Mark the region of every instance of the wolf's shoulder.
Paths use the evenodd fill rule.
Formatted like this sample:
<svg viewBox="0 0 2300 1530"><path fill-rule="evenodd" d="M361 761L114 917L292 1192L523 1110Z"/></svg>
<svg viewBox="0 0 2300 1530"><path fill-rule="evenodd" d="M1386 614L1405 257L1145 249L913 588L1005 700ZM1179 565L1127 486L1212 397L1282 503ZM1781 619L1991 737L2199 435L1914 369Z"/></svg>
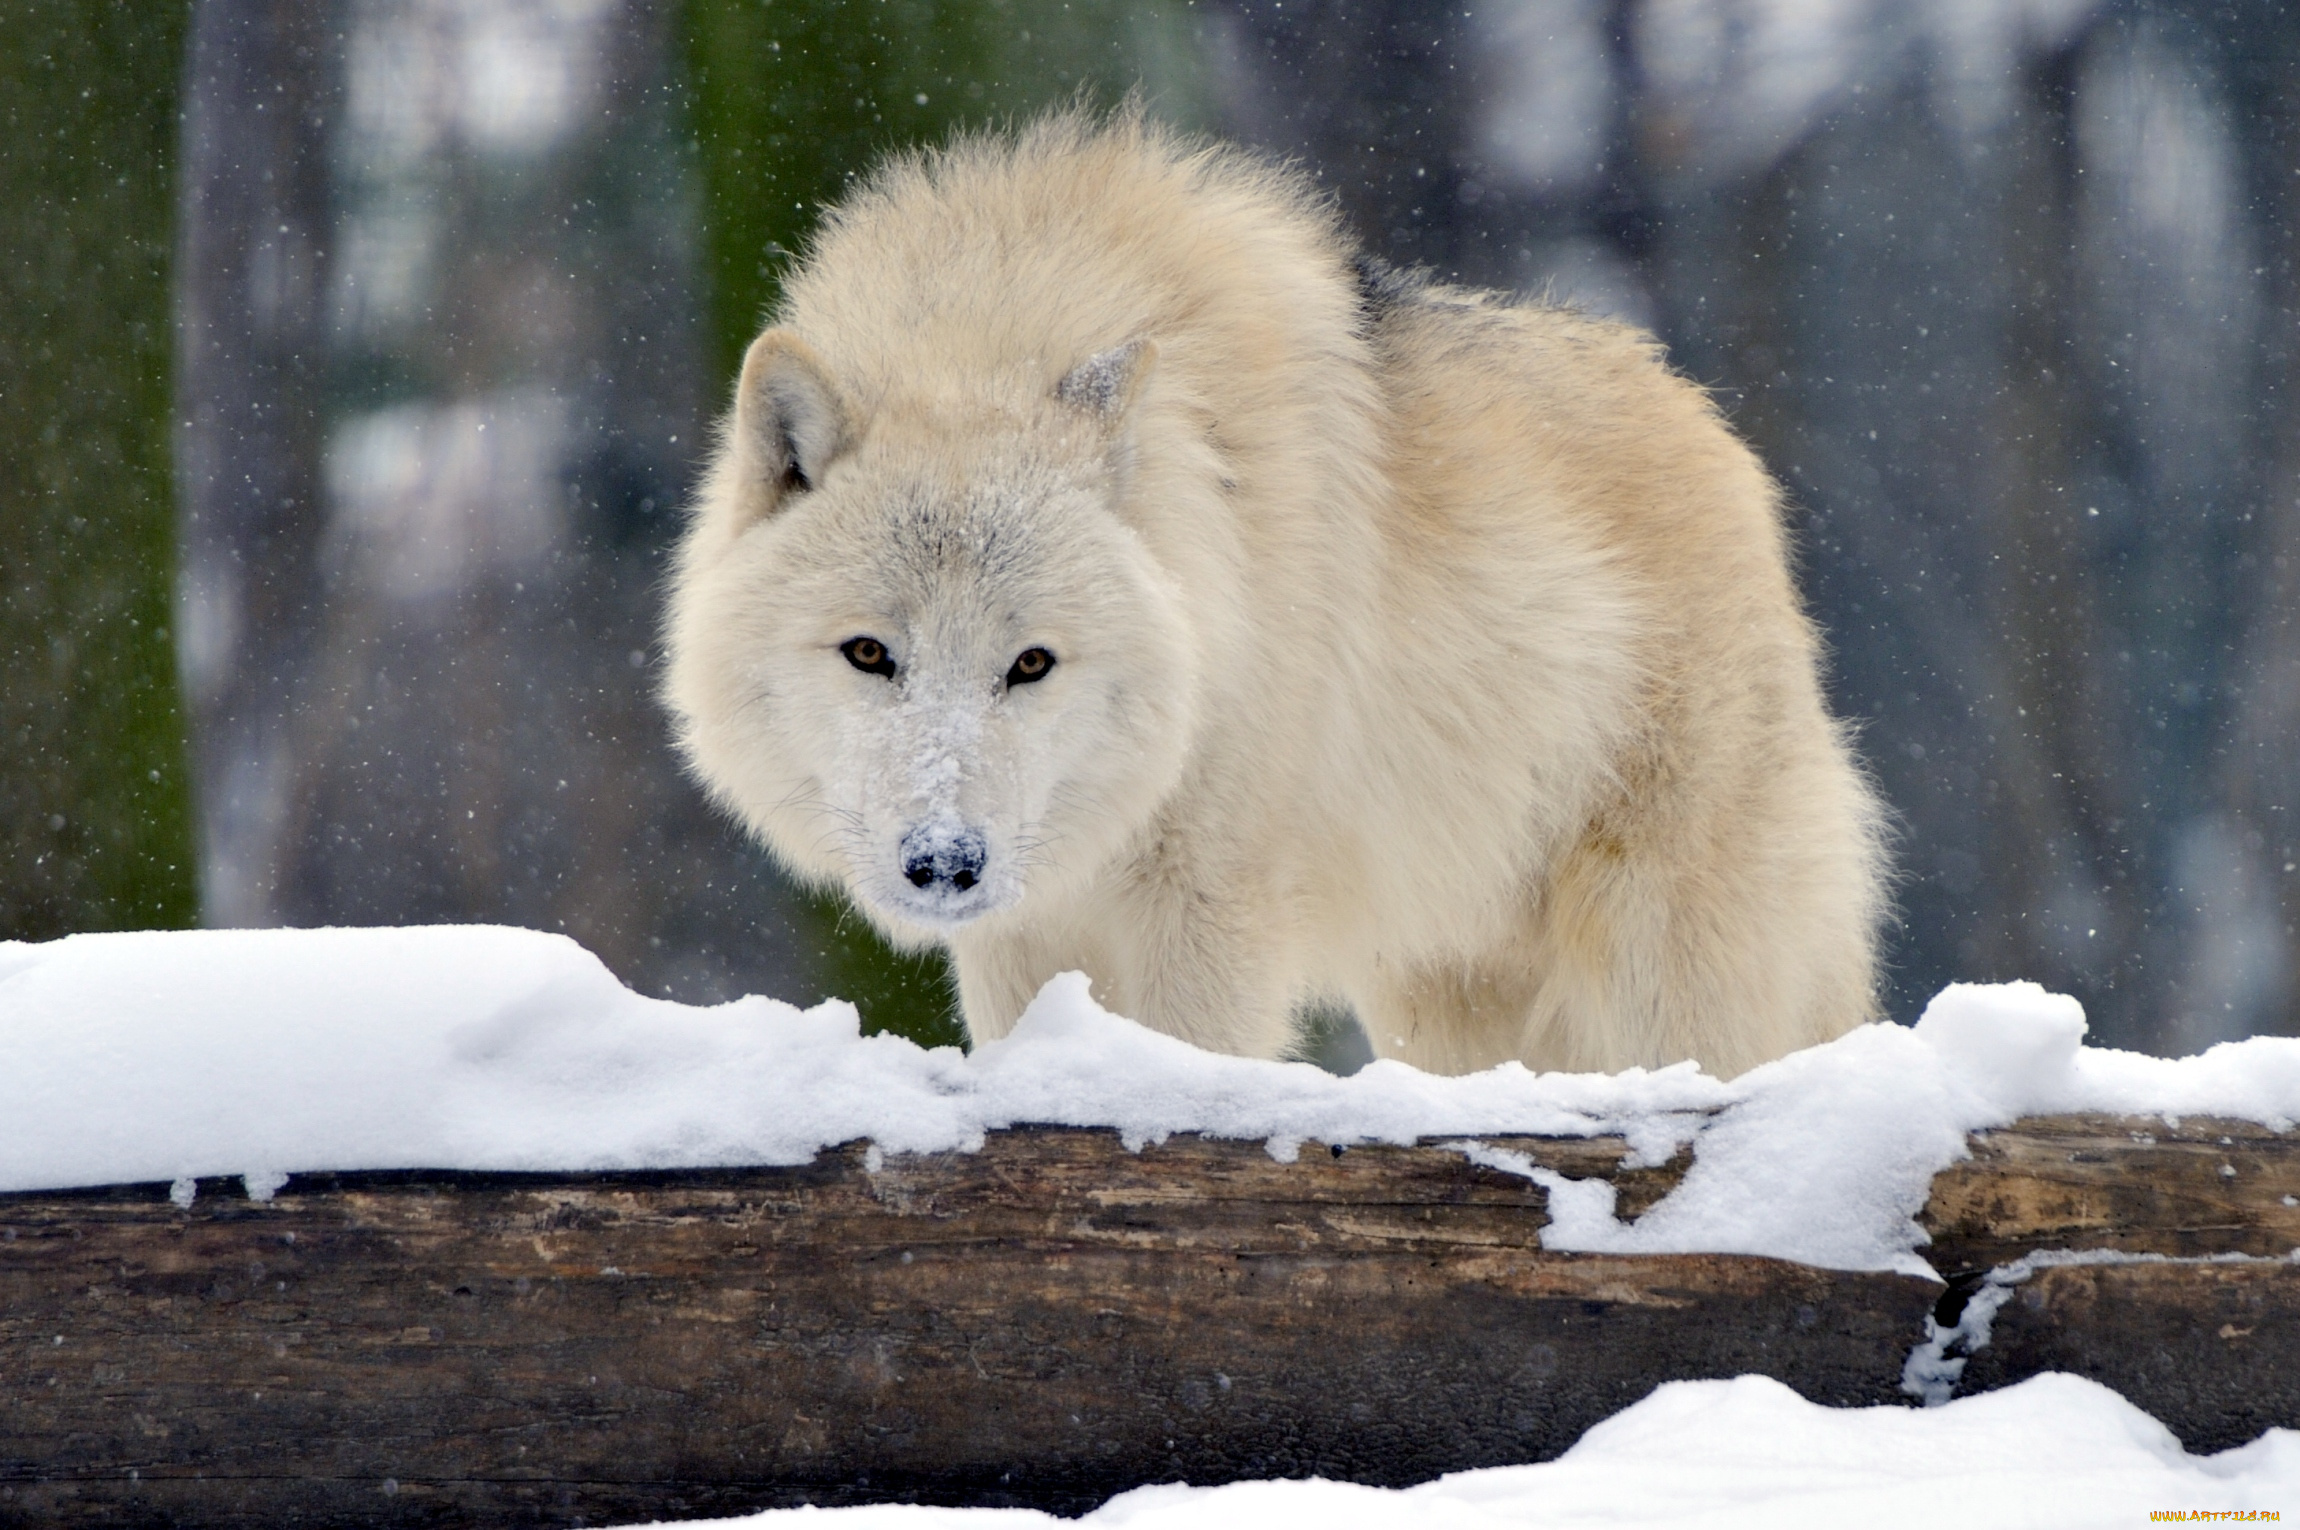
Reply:
<svg viewBox="0 0 2300 1530"><path fill-rule="evenodd" d="M1064 111L1011 132L983 132L892 158L826 215L805 259L786 284L782 318L865 369L880 366L899 387L924 366L1033 375L1140 335L1157 340L1167 367L1212 375L1254 357L1332 355L1360 326L1350 244L1328 199L1301 173L1234 147L1191 137L1128 110L1109 116Z"/></svg>
<svg viewBox="0 0 2300 1530"><path fill-rule="evenodd" d="M1237 146L1179 131L1129 106L1107 116L1078 108L1055 112L1013 130L979 130L887 158L824 221L823 244L857 236L883 240L909 229L945 237L972 233L1000 236L1017 249L1032 238L1058 245L1087 241L1137 245L1146 255L1164 246L1187 248L1217 230L1282 229L1340 249L1343 242L1331 202L1302 171Z"/></svg>

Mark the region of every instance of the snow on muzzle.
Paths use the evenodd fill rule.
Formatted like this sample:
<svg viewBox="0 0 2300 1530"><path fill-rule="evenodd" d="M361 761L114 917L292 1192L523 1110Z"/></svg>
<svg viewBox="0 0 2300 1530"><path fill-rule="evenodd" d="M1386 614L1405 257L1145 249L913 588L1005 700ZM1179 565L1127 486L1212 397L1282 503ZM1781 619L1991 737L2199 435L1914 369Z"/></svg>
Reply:
<svg viewBox="0 0 2300 1530"><path fill-rule="evenodd" d="M914 915L951 923L967 921L1000 905L991 874L989 841L981 831L951 819L938 819L913 827L903 835L898 850L902 878L910 890L901 900Z"/></svg>
<svg viewBox="0 0 2300 1530"><path fill-rule="evenodd" d="M938 890L942 883L959 893L969 893L978 885L989 855L984 837L971 829L949 829L939 825L917 827L904 836L900 849L904 877L912 886L924 890Z"/></svg>
<svg viewBox="0 0 2300 1530"><path fill-rule="evenodd" d="M1021 895L1020 865L1007 811L1016 795L1018 762L1009 740L987 728L987 702L980 687L938 682L923 672L902 705L877 714L853 739L861 821L872 824L868 864L857 867L856 883L893 916L932 926L955 926L1013 905Z"/></svg>

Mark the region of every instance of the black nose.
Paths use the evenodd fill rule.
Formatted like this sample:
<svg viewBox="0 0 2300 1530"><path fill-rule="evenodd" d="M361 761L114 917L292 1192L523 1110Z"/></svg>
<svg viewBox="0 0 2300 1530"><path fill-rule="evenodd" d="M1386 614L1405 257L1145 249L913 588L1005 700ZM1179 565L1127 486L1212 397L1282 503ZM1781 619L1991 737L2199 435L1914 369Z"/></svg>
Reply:
<svg viewBox="0 0 2300 1530"><path fill-rule="evenodd" d="M982 837L969 829L960 831L913 829L901 843L903 874L916 887L927 890L940 884L964 894L978 884L987 856L987 847Z"/></svg>

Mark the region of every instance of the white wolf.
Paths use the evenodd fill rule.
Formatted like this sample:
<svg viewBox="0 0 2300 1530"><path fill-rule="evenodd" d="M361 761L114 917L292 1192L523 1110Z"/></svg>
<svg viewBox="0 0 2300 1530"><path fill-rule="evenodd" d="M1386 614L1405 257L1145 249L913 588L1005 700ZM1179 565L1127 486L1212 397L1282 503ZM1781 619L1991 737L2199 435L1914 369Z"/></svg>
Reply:
<svg viewBox="0 0 2300 1530"><path fill-rule="evenodd" d="M1106 1006L1209 1048L1277 1055L1307 1002L1350 1005L1379 1054L1450 1073L1517 1058L1537 1067L1610 1070L1690 1058L1727 1075L1870 1018L1881 887L1879 808L1819 698L1816 638L1792 593L1776 488L1699 390L1670 373L1643 334L1558 310L1430 284L1355 261L1329 210L1299 177L1231 150L1183 141L1128 112L1100 121L1076 113L892 161L829 217L743 367L732 416L679 558L668 625L668 699L700 778L801 876L841 885L899 943L947 942L972 1038L1000 1037L1050 975L1082 968Z"/></svg>

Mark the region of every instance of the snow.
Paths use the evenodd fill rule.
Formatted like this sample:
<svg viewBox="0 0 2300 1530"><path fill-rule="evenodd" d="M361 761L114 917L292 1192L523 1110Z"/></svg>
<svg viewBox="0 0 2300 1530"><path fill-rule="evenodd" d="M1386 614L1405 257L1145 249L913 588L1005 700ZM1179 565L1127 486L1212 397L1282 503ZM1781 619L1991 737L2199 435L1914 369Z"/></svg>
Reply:
<svg viewBox="0 0 2300 1530"><path fill-rule="evenodd" d="M1185 1130L1266 1142L1284 1160L1305 1140L1410 1142L1431 1135L1635 1130L1662 1152L1727 1093L1690 1066L1610 1077L1538 1077L1516 1066L1465 1079L1440 1079L1388 1062L1342 1080L1313 1067L1213 1055L1102 1012L1076 974L1053 980L1011 1036L970 1056L885 1035L863 1038L852 1006L834 1001L803 1011L761 997L697 1008L632 995L595 958L565 937L494 927L168 932L79 935L42 945L0 943L0 1191L240 1175L276 1189L281 1172L365 1169L571 1170L805 1163L822 1147L867 1137L885 1153L974 1149L990 1130L1024 1122L1115 1126L1131 1148Z"/></svg>
<svg viewBox="0 0 2300 1530"><path fill-rule="evenodd" d="M2077 1002L2027 983L1952 986L1934 999L1913 1029L1877 1024L1754 1070L1727 1086L1733 1103L1699 1131L1694 1162L1678 1190L1630 1226L1614 1219L1612 1187L1600 1181L1571 1183L1506 1151L1462 1145L1475 1159L1525 1174L1550 1188L1552 1222L1542 1235L1548 1249L1628 1253L1717 1252L1771 1255L1828 1267L1934 1273L1918 1252L1926 1238L1915 1222L1936 1172L1965 1155L1966 1135L2028 1115L2080 1111L2228 1117L2286 1129L2300 1116L2300 1039L2260 1038L2218 1046L2199 1057L2174 1061L2080 1046L2085 1024Z"/></svg>
<svg viewBox="0 0 2300 1530"><path fill-rule="evenodd" d="M1011 1036L969 1055L861 1033L852 1006L830 1001L805 1011L761 997L701 1008L636 996L568 938L495 926L122 933L0 947L0 1192L164 1180L187 1202L201 1177L237 1176L262 1200L295 1172L407 1168L561 1171L803 1163L824 1147L866 1138L881 1154L974 1149L987 1131L1028 1122L1115 1127L1129 1148L1182 1132L1260 1141L1285 1162L1305 1143L1440 1141L1550 1187L1550 1249L1768 1254L1835 1268L1929 1272L1915 1220L1934 1173L1963 1154L1967 1133L2033 1113L2084 1109L2250 1119L2283 1129L2300 1117L2300 1039L2256 1037L2177 1062L2084 1047L2077 1003L2027 984L1950 987L1913 1028L1874 1025L1723 1082L1686 1065L1608 1075L1535 1074L1513 1063L1464 1078L1438 1078L1386 1060L1340 1079L1311 1066L1212 1055L1102 1011L1077 973L1050 981ZM1478 1137L1621 1133L1648 1163L1694 1142L1694 1161L1681 1187L1632 1225L1615 1219L1610 1184L1568 1181Z"/></svg>
<svg viewBox="0 0 2300 1530"><path fill-rule="evenodd" d="M2216 1456L2190 1457L2163 1426L2097 1382L2056 1373L1933 1409L1819 1407L1766 1377L1663 1384L1643 1401L1595 1427L1552 1463L1459 1473L1411 1489L1389 1490L1315 1480L1142 1488L1119 1496L1077 1522L1029 1511L903 1507L776 1511L708 1524L771 1530L1002 1530L1075 1524L1086 1530L1270 1530L1297 1525L1325 1530L1478 1530L1486 1526L1603 1527L1607 1530L1859 1525L1872 1530L1934 1530L1945 1524L2017 1525L2029 1530L2147 1524L2151 1510L2290 1511L2300 1497L2300 1432L2280 1429Z"/></svg>

